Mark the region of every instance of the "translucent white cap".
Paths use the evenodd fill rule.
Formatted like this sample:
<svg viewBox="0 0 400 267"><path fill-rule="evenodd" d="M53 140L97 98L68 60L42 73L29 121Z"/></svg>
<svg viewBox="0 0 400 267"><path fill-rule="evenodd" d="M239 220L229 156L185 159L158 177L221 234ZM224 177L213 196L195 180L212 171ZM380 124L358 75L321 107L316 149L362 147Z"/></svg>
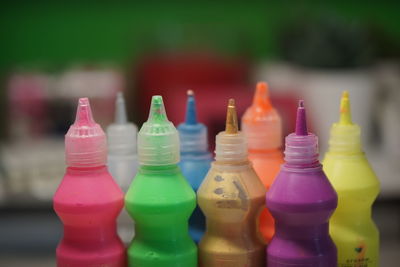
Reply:
<svg viewBox="0 0 400 267"><path fill-rule="evenodd" d="M225 131L219 133L216 137L216 144L215 157L216 161L223 162L234 162L243 161L247 160L247 145L245 137L242 132L238 131L238 123L236 110L235 103L234 99L230 99L228 104L227 111L226 126Z"/></svg>
<svg viewBox="0 0 400 267"><path fill-rule="evenodd" d="M107 158L107 143L105 134L100 126L94 121L88 98L80 98L77 109L76 119L73 125L71 125L65 137L65 142L66 164L72 167L93 167L105 165Z"/></svg>
<svg viewBox="0 0 400 267"><path fill-rule="evenodd" d="M162 97L158 95L152 97L151 105L148 120L142 126L138 135L138 153L139 163L143 165L160 166L165 165L176 164L180 161L179 144L179 138L177 130L172 123L168 121Z"/></svg>
<svg viewBox="0 0 400 267"><path fill-rule="evenodd" d="M267 84L263 82L259 82L257 85L252 104L246 111L242 118L242 129L247 139L248 145L248 149L253 150L266 150L280 148L282 144L282 127L281 118L275 108L271 105L269 97Z"/></svg>
<svg viewBox="0 0 400 267"><path fill-rule="evenodd" d="M127 121L125 102L123 95L120 91L117 95L116 101L115 122L107 128L108 146L109 154L118 155L125 155L136 154L137 146L136 148L137 140L137 126Z"/></svg>

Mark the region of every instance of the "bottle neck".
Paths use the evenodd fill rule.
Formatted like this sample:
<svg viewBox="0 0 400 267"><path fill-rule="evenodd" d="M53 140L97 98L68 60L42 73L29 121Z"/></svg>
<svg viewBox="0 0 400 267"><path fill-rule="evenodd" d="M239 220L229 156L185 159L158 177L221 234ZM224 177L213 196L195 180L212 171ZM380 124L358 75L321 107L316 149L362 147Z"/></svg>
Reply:
<svg viewBox="0 0 400 267"><path fill-rule="evenodd" d="M211 153L208 151L202 151L200 152L181 152L181 161L184 160L191 160L189 159L198 160L210 160L212 157Z"/></svg>
<svg viewBox="0 0 400 267"><path fill-rule="evenodd" d="M282 150L279 148L275 148L273 149L264 150L258 149L248 149L248 152L249 156L267 157L281 157L282 155Z"/></svg>
<svg viewBox="0 0 400 267"><path fill-rule="evenodd" d="M140 165L139 169L139 173L144 174L158 174L162 173L163 174L175 174L179 172L180 170L177 164L173 164L169 165L158 166L152 165Z"/></svg>
<svg viewBox="0 0 400 267"><path fill-rule="evenodd" d="M317 137L313 134L309 133L308 135L297 135L293 133L286 137L285 148L284 154L285 166L289 168L299 169L310 168L315 168L320 166L320 163L318 159L319 154L318 151L318 141Z"/></svg>
<svg viewBox="0 0 400 267"><path fill-rule="evenodd" d="M96 173L101 173L107 171L107 166L105 165L101 165L103 166L89 167L73 167L71 166L67 167L67 174L74 175L84 175Z"/></svg>
<svg viewBox="0 0 400 267"><path fill-rule="evenodd" d="M334 123L332 127L330 132L329 147L329 152L336 154L358 154L362 153L361 134L360 127L356 124L343 125L338 123Z"/></svg>

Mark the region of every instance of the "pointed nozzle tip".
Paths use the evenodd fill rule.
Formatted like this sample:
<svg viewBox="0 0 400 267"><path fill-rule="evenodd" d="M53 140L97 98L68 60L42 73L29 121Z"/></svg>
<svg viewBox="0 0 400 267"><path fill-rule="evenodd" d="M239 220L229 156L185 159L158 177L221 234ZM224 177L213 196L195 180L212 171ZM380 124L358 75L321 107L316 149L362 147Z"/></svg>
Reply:
<svg viewBox="0 0 400 267"><path fill-rule="evenodd" d="M93 124L94 122L89 100L86 96L85 98L79 98L77 110L75 123L80 124Z"/></svg>
<svg viewBox="0 0 400 267"><path fill-rule="evenodd" d="M116 107L115 118L115 122L118 124L123 124L127 123L127 117L126 113L125 100L122 92L118 92L117 94L116 101Z"/></svg>
<svg viewBox="0 0 400 267"><path fill-rule="evenodd" d="M267 83L263 82L258 82L256 88L256 93L259 95L263 95L268 93L268 87Z"/></svg>
<svg viewBox="0 0 400 267"><path fill-rule="evenodd" d="M228 104L227 110L227 114L226 123L225 132L229 134L233 134L238 133L238 125L237 114L235 104L235 100L233 99L229 99Z"/></svg>
<svg viewBox="0 0 400 267"><path fill-rule="evenodd" d="M304 106L304 100L299 100L299 102L297 112L296 123L296 127L295 131L296 135L308 135L308 132L306 118L306 114Z"/></svg>
<svg viewBox="0 0 400 267"><path fill-rule="evenodd" d="M158 95L153 95L155 96L152 96L150 111L149 116L149 120L155 121L159 121L159 122L168 120L166 114L162 96Z"/></svg>
<svg viewBox="0 0 400 267"><path fill-rule="evenodd" d="M187 97L186 115L185 123L191 125L197 124L197 119L195 103L194 93L192 90L188 90L187 93L188 99Z"/></svg>
<svg viewBox="0 0 400 267"><path fill-rule="evenodd" d="M343 91L340 103L340 118L339 122L342 124L352 124L351 111L351 109L349 95L348 91Z"/></svg>
<svg viewBox="0 0 400 267"><path fill-rule="evenodd" d="M253 100L253 106L256 106L265 110L268 110L272 108L272 106L270 102L269 97L268 87L267 83L263 82L258 82L256 88Z"/></svg>

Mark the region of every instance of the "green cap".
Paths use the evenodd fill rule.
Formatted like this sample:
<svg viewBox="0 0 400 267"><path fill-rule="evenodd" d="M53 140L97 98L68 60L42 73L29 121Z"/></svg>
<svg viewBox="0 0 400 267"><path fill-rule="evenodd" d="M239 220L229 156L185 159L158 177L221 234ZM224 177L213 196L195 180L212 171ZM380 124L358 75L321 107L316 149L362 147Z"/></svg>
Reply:
<svg viewBox="0 0 400 267"><path fill-rule="evenodd" d="M165 165L176 164L180 161L179 144L179 138L177 130L172 123L168 120L165 109L162 97L158 95L152 97L151 105L148 120L142 126L138 135L138 153L139 163L143 165L160 166Z"/></svg>

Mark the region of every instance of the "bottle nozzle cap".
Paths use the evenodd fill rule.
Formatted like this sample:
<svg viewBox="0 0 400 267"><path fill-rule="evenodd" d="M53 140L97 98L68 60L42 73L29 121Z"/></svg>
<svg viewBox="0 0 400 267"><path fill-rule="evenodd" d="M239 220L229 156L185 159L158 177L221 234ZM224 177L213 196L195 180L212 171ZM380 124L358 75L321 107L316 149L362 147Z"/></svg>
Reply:
<svg viewBox="0 0 400 267"><path fill-rule="evenodd" d="M178 130L180 138L180 142L181 154L190 153L207 152L208 148L207 129L205 125L197 121L196 112L196 106L194 94L193 90L187 90L187 102L185 122L180 124L178 127Z"/></svg>
<svg viewBox="0 0 400 267"><path fill-rule="evenodd" d="M361 131L360 127L352 122L351 113L351 106L348 91L343 91L341 98L340 105L340 118L338 123L333 124L330 132L329 147L329 152L346 153L358 153L362 151L361 138Z"/></svg>
<svg viewBox="0 0 400 267"><path fill-rule="evenodd" d="M282 125L280 116L276 110L271 104L268 93L268 85L264 82L258 82L254 95L252 104L246 111L242 118L242 129L247 138L249 150L258 151L274 149L281 147L282 139Z"/></svg>
<svg viewBox="0 0 400 267"><path fill-rule="evenodd" d="M312 133L309 133L307 129L306 112L304 105L304 101L300 99L297 111L296 126L295 133L290 134L286 137L285 142L285 149L284 153L286 163L292 165L309 166L313 166L319 164L318 157L319 156L318 149L318 137Z"/></svg>
<svg viewBox="0 0 400 267"><path fill-rule="evenodd" d="M175 164L179 162L180 155L179 150L179 140L178 133L173 124L168 120L165 109L162 97L158 95L152 97L152 99L148 121L142 125L138 135L138 157L141 165L151 165L155 166Z"/></svg>
<svg viewBox="0 0 400 267"><path fill-rule="evenodd" d="M105 165L106 163L107 150L106 137L100 126L94 121L88 98L80 98L78 104L76 118L75 122L69 129L65 137L66 155L66 162L68 166L77 167L91 167Z"/></svg>
<svg viewBox="0 0 400 267"><path fill-rule="evenodd" d="M107 129L108 145L109 150L109 154L118 155L123 155L136 154L136 148L137 126L127 121L127 117L126 113L125 102L122 92L118 92L116 100L115 117L115 122L110 125Z"/></svg>
<svg viewBox="0 0 400 267"><path fill-rule="evenodd" d="M234 99L230 99L228 103L227 109L226 126L225 131L219 133L216 137L216 144L215 157L217 161L234 162L247 160L247 146L245 138L243 134L239 131L235 103Z"/></svg>

